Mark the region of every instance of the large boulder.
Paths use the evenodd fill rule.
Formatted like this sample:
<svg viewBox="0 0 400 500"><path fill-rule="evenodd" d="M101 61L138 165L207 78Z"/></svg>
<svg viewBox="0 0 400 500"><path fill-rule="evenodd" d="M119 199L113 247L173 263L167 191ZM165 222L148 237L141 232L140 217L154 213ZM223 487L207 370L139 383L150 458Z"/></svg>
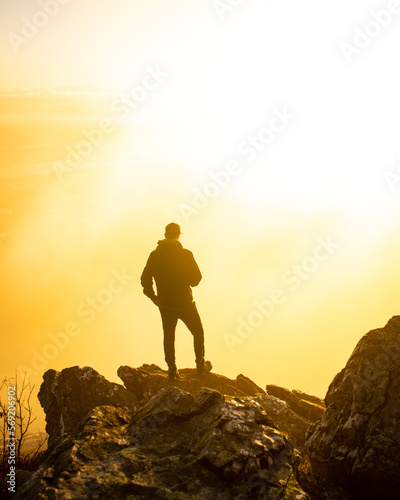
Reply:
<svg viewBox="0 0 400 500"><path fill-rule="evenodd" d="M43 381L38 394L38 398L46 414L46 430L49 436L48 448L52 449L61 436L72 431L81 420L86 416L89 411L98 406L109 405L121 408L131 413L137 409L137 402L135 396L120 384L110 382L92 368L75 366L61 371L49 370L44 374Z"/></svg>
<svg viewBox="0 0 400 500"><path fill-rule="evenodd" d="M309 431L306 444L314 472L330 481L343 486L354 494L355 498L365 500L398 500L400 496L400 317L393 317L385 327L370 331L360 340L343 370L335 377L330 386L325 399L327 409L320 420Z"/></svg>
<svg viewBox="0 0 400 500"><path fill-rule="evenodd" d="M39 498L63 499L68 498L146 499L249 500L257 498L267 500L305 500L309 498L296 481L295 474L298 458L285 434L276 429L262 407L251 397L224 396L213 390L205 389L196 398L175 386L162 390L132 416L122 409L109 406L95 407L80 423L70 435L63 438L28 482L20 488L15 498L27 500Z"/></svg>

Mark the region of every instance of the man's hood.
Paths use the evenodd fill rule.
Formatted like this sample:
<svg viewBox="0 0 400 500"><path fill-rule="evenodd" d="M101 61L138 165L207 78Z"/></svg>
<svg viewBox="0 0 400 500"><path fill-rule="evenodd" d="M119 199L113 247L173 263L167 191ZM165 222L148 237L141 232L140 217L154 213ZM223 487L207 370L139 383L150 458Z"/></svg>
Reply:
<svg viewBox="0 0 400 500"><path fill-rule="evenodd" d="M158 249L177 248L182 249L183 247L181 243L177 240L171 239L164 239L158 241Z"/></svg>

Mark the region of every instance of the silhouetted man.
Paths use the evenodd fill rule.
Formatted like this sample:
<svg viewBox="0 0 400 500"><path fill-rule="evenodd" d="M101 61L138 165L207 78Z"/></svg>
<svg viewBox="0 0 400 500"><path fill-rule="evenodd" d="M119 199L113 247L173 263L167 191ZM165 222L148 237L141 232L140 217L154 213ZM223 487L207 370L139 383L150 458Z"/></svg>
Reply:
<svg viewBox="0 0 400 500"><path fill-rule="evenodd" d="M201 273L191 251L184 249L179 240L181 234L181 227L175 223L169 223L165 229L165 239L158 242L158 246L150 255L141 277L141 282L144 294L150 298L159 308L162 320L164 335L164 346L165 360L168 366L170 379L179 378L175 358L175 332L178 319L182 320L193 335L197 370L200 375L212 367L208 361L205 366L204 353L204 332L201 320L194 301L191 288L198 285L202 277ZM153 286L153 277L156 283L157 295L155 293Z"/></svg>

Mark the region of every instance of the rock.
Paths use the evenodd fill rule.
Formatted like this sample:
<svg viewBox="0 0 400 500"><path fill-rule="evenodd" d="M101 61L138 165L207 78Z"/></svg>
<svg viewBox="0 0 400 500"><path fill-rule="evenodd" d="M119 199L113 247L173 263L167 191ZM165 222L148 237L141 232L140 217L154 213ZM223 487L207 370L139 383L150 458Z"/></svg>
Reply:
<svg viewBox="0 0 400 500"><path fill-rule="evenodd" d="M325 406L322 406L303 399L298 401L298 410L295 412L313 422L315 422L320 419L325 411Z"/></svg>
<svg viewBox="0 0 400 500"><path fill-rule="evenodd" d="M266 385L267 393L280 399L287 403L292 411L314 423L321 418L325 410L325 402L316 396L297 390L290 391L289 389L273 385Z"/></svg>
<svg viewBox="0 0 400 500"><path fill-rule="evenodd" d="M254 499L277 500L305 500L309 498L296 481L295 475L298 459L286 435L275 428L262 406L250 396L241 397L225 396L212 389L205 389L196 397L176 387L169 387L160 391L131 417L124 409L108 406L96 407L82 420L72 433L60 440L46 460L27 483L21 487L15 498L26 500L39 498L66 499L80 498L103 499L143 499L250 500Z"/></svg>
<svg viewBox="0 0 400 500"><path fill-rule="evenodd" d="M307 492L311 500L354 500L353 496L349 492L342 488L334 485L328 481L316 475L309 471L303 473L300 469L298 473L297 479L303 490Z"/></svg>
<svg viewBox="0 0 400 500"><path fill-rule="evenodd" d="M8 482L12 479L6 475L10 472L9 467L6 466L4 469L7 473L5 474L0 473L0 498L2 499L13 498L12 492L7 489L11 486ZM27 470L17 469L15 471L15 492L19 491L23 484L30 480L33 474L33 472Z"/></svg>
<svg viewBox="0 0 400 500"><path fill-rule="evenodd" d="M332 482L340 485L351 491L356 499L369 500L375 499L396 500L400 497L400 317L393 317L384 328L370 331L360 340L343 370L335 377L328 390L325 400L327 408L323 416L308 432L306 444L313 469L315 473Z"/></svg>
<svg viewBox="0 0 400 500"><path fill-rule="evenodd" d="M72 431L82 418L86 416L89 411L98 406L109 405L122 408L129 412L135 411L137 407L136 397L121 385L107 381L104 377L90 367L81 368L76 366L61 371L49 370L43 376L44 380L39 391L38 398L46 414L46 430L49 436L48 449L52 449L59 438L63 435Z"/></svg>
<svg viewBox="0 0 400 500"><path fill-rule="evenodd" d="M324 400L316 396L306 392L299 390L295 389L291 391L293 395L295 395L298 399L299 400L303 400L308 401L317 405L321 406L325 409L325 404Z"/></svg>
<svg viewBox="0 0 400 500"><path fill-rule="evenodd" d="M26 482L32 477L33 472L28 470L16 470L16 491Z"/></svg>
<svg viewBox="0 0 400 500"><path fill-rule="evenodd" d="M198 375L196 369L182 369L178 370L183 380L176 380L172 382L168 378L168 372L153 364L151 365L145 364L138 368L134 368L127 366L121 366L118 370L118 375L123 382L126 388L134 394L139 402L143 404L148 401L162 389L174 386L179 387L196 397L205 387L217 390L222 394L232 396L253 396L257 394L265 394L264 390L258 386L248 378L243 375L238 375L235 381L224 376L209 372L201 376Z"/></svg>
<svg viewBox="0 0 400 500"><path fill-rule="evenodd" d="M273 396L267 395L263 396L259 395L252 399L262 406L268 416L270 417L280 430L284 432L288 435L293 446L303 452L307 430L313 422L299 415L291 410L286 402Z"/></svg>

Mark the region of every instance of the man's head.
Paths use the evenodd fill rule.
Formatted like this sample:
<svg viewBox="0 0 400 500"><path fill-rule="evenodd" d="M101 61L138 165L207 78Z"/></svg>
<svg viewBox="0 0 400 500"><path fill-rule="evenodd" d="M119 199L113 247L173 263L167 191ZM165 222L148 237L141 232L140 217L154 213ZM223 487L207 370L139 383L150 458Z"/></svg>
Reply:
<svg viewBox="0 0 400 500"><path fill-rule="evenodd" d="M175 223L171 223L166 226L165 231L165 238L170 239L179 239L181 233L181 229L179 225Z"/></svg>

